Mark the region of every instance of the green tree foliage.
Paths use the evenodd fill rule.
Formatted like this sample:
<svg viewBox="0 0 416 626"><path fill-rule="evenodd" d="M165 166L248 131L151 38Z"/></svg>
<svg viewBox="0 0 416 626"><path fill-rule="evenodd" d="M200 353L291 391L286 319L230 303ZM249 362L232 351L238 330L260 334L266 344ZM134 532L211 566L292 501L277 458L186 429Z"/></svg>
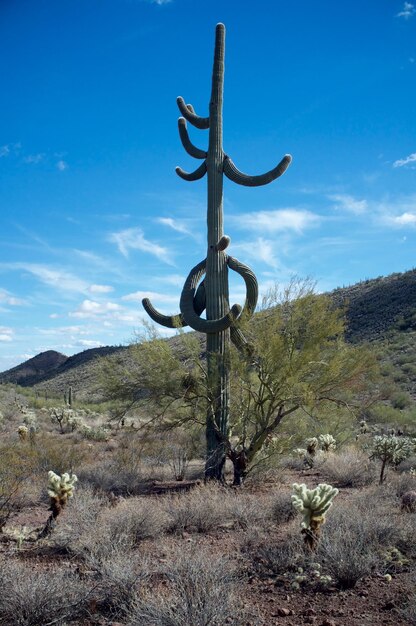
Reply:
<svg viewBox="0 0 416 626"><path fill-rule="evenodd" d="M231 361L231 408L229 418L230 429L228 435L218 434L234 467L234 483L239 484L252 466L265 456L279 449L284 435L278 437L290 415L295 416L302 411L319 419L319 411L331 403L335 414L338 406L351 409L370 378L374 365L373 355L365 348L348 345L343 341L344 323L344 310L336 309L327 297L315 294L309 283L296 281L282 292L275 290L269 296L257 316L244 324L244 335L248 341L239 351L233 349L228 356ZM130 349L130 362L117 363L117 357L108 359L103 370L103 379L107 397L122 402L125 409L135 405L147 405L143 412L143 423L157 422L166 426L180 425L190 421L204 426L207 408L215 406L215 399L211 397L204 362L201 358L201 343L196 335L187 334L176 338L173 344L152 335Z"/></svg>

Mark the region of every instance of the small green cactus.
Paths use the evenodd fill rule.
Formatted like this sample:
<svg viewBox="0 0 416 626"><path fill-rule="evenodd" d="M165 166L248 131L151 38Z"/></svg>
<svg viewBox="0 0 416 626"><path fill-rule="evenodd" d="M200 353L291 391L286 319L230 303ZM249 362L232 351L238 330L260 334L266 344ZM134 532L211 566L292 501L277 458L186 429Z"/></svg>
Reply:
<svg viewBox="0 0 416 626"><path fill-rule="evenodd" d="M320 484L313 490L308 489L306 485L294 483L293 486L294 493L291 497L294 508L299 512L303 514L302 528L302 532L305 536L305 542L311 550L315 550L320 534L320 528L325 520L325 514L331 506L334 497L338 494L339 490L327 484Z"/></svg>
<svg viewBox="0 0 416 626"><path fill-rule="evenodd" d="M414 441L407 437L399 437L392 435L380 435L374 437L370 459L378 459L382 463L380 472L379 483L382 484L385 479L385 470L387 465L391 465L396 466L411 455L415 449L415 445Z"/></svg>
<svg viewBox="0 0 416 626"><path fill-rule="evenodd" d="M319 435L319 442L321 449L325 452L334 451L336 448L336 441L334 437L330 434Z"/></svg>
<svg viewBox="0 0 416 626"><path fill-rule="evenodd" d="M50 498L50 508L51 514L44 528L39 535L38 538L43 538L50 534L55 525L56 519L66 505L68 498L73 496L75 484L78 480L76 475L71 473L65 473L61 476L52 471L48 471L48 494Z"/></svg>

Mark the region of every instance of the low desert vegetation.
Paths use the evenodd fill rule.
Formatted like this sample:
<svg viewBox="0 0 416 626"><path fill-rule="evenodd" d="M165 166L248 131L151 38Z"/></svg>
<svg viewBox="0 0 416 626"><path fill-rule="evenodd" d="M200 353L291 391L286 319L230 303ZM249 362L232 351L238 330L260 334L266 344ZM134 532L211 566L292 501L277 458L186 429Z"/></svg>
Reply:
<svg viewBox="0 0 416 626"><path fill-rule="evenodd" d="M350 603L359 621L364 596L372 624L415 624L416 528L416 438L411 378L413 362L409 345L389 369L385 351L375 356L371 349L346 346L342 338L343 316L309 291L293 302L287 297L279 314L265 311L244 330L256 350L247 360L230 353L234 366L229 434L223 442L227 451L224 482L204 482L206 409L210 399L200 360L204 347L195 336L177 336L173 345L154 335L124 351L130 359L123 371L121 351L102 364L108 397L106 403L83 405L74 390L64 398L0 384L0 624L36 626L68 625L179 626L268 625L282 618L303 626L315 615L319 624L336 623ZM406 342L410 342L413 331L406 331ZM383 373L377 378L377 360Z"/></svg>

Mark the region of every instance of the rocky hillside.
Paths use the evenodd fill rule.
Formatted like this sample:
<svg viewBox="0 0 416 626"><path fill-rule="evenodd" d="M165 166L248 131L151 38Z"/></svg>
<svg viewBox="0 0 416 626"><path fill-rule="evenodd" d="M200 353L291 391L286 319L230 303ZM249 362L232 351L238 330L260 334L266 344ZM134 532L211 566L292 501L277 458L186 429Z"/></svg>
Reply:
<svg viewBox="0 0 416 626"><path fill-rule="evenodd" d="M347 339L352 342L371 341L383 341L394 332L416 331L416 269L407 272L360 282L352 286L339 288L329 294L337 304L347 307ZM10 382L24 386L35 386L38 391L44 390L56 395L63 394L71 385L80 400L88 400L96 383L98 358L126 349L120 346L97 348L86 350L71 357L52 351L44 352L16 367L0 374L0 382ZM416 353L416 349L411 341L411 351Z"/></svg>

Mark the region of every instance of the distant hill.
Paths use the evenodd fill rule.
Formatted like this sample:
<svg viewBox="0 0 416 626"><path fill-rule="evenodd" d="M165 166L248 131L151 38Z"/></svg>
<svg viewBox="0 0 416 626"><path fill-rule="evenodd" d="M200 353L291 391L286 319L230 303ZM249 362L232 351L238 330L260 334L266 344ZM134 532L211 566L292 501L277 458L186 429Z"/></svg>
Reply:
<svg viewBox="0 0 416 626"><path fill-rule="evenodd" d="M364 341L378 341L386 339L392 331L416 330L416 269L407 272L363 281L351 286L338 288L328 294L337 305L346 306L347 327L346 336L348 341L356 343ZM92 399L93 390L96 384L98 359L127 348L111 346L86 350L71 357L52 351L42 353L18 366L0 374L0 382L10 382L24 386L35 386L39 390L44 390L56 395L63 394L71 385L80 400Z"/></svg>
<svg viewBox="0 0 416 626"><path fill-rule="evenodd" d="M24 387L35 385L39 388L47 388L53 393L65 392L69 386L79 387L82 380L86 391L94 369L92 362L96 359L124 349L123 347L109 346L89 349L69 357L54 351L44 352L21 364L0 374L0 383L13 383Z"/></svg>
<svg viewBox="0 0 416 626"><path fill-rule="evenodd" d="M68 359L67 355L51 350L41 353L19 365L0 374L0 382L9 382L25 386L34 385L45 377L48 378L55 375L56 371L65 364Z"/></svg>

